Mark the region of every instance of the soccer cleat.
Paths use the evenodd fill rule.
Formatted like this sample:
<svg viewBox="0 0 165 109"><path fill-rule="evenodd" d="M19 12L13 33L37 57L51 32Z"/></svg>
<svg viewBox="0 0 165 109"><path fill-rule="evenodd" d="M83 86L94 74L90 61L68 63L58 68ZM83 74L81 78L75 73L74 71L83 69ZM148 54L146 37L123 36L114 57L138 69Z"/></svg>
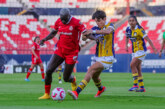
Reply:
<svg viewBox="0 0 165 109"><path fill-rule="evenodd" d="M42 82L46 81L44 80L46 79L42 79Z"/></svg>
<svg viewBox="0 0 165 109"><path fill-rule="evenodd" d="M128 90L129 91L136 91L139 87L140 86L135 86L135 85Z"/></svg>
<svg viewBox="0 0 165 109"><path fill-rule="evenodd" d="M99 89L97 93L95 96L96 97L100 97L103 92L106 91L106 87L104 85L103 88L100 92Z"/></svg>
<svg viewBox="0 0 165 109"><path fill-rule="evenodd" d="M72 96L73 99L76 100L78 99L78 93L75 91L68 90L68 94L71 96Z"/></svg>
<svg viewBox="0 0 165 109"><path fill-rule="evenodd" d="M25 81L29 82L30 80L27 78L25 78Z"/></svg>
<svg viewBox="0 0 165 109"><path fill-rule="evenodd" d="M62 81L60 79L59 84L62 84Z"/></svg>
<svg viewBox="0 0 165 109"><path fill-rule="evenodd" d="M138 90L137 88L136 92L145 92L145 88L141 88Z"/></svg>
<svg viewBox="0 0 165 109"><path fill-rule="evenodd" d="M39 99L50 99L50 95L47 93L44 94L44 95L38 98Z"/></svg>
<svg viewBox="0 0 165 109"><path fill-rule="evenodd" d="M76 91L77 87L76 81L76 77L74 77L74 80L71 84L72 91Z"/></svg>

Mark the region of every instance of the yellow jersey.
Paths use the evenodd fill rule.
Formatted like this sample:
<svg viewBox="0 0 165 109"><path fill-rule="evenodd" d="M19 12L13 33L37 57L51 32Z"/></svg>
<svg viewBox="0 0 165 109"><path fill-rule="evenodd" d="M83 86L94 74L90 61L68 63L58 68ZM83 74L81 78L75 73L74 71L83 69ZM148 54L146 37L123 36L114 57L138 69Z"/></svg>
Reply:
<svg viewBox="0 0 165 109"><path fill-rule="evenodd" d="M132 44L132 52L134 53L140 50L146 51L147 50L146 45L144 39L144 37L148 36L147 35L142 27L138 25L136 25L134 30L133 30L129 27L126 28L126 37L127 37L131 40Z"/></svg>
<svg viewBox="0 0 165 109"><path fill-rule="evenodd" d="M101 37L103 39L103 43L99 42L97 42L96 51L96 56L98 57L111 56L115 56L114 45L114 31L113 31L113 32L107 35L97 34L93 35L96 37ZM112 23L108 22L106 22L105 26L102 28L97 27L99 26L95 26L91 29L94 30L103 30L109 28L107 27L113 28L111 29L115 30L114 25Z"/></svg>

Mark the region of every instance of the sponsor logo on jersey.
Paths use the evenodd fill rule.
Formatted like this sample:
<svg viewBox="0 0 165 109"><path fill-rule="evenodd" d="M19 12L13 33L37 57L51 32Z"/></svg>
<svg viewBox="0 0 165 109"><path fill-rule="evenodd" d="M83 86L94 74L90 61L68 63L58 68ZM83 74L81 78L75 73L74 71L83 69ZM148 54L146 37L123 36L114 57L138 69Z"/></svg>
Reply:
<svg viewBox="0 0 165 109"><path fill-rule="evenodd" d="M70 31L69 33L65 32L61 32L60 34L67 35L72 35L72 33Z"/></svg>

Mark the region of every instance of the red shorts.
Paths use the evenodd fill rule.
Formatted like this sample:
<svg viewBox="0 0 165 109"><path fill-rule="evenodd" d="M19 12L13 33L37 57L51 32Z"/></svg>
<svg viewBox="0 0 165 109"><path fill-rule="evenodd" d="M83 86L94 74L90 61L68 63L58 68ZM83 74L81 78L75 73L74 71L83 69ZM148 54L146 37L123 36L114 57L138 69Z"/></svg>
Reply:
<svg viewBox="0 0 165 109"><path fill-rule="evenodd" d="M32 64L38 64L42 63L42 60L39 58L40 59L32 58Z"/></svg>
<svg viewBox="0 0 165 109"><path fill-rule="evenodd" d="M53 53L56 54L61 57L64 58L64 59L67 64L75 64L77 60L78 56L78 52L80 51L76 50L67 50L69 49L59 48L60 47L56 48L55 52Z"/></svg>

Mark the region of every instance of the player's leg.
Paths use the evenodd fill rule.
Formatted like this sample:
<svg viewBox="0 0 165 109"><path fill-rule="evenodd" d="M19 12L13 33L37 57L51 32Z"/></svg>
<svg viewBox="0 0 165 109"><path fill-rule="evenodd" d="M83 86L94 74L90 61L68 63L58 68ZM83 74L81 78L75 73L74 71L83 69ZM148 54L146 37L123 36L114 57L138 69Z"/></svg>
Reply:
<svg viewBox="0 0 165 109"><path fill-rule="evenodd" d="M136 91L134 90L138 89L138 68L137 70L138 63L141 61L137 58L133 58L130 65L132 71L133 81L133 87L128 90L131 91Z"/></svg>
<svg viewBox="0 0 165 109"><path fill-rule="evenodd" d="M43 63L40 63L39 65L40 67L42 79L42 81L45 81L45 77L44 70Z"/></svg>
<svg viewBox="0 0 165 109"><path fill-rule="evenodd" d="M102 71L104 68L104 66L99 62L97 62L93 64L88 70L85 76L85 77L78 86L76 90L77 91L70 91L68 90L69 95L70 95L74 98L72 99L77 99L79 94L86 86L89 82L90 80L96 72Z"/></svg>
<svg viewBox="0 0 165 109"><path fill-rule="evenodd" d="M100 96L106 89L106 87L102 85L100 77L100 75L102 71L102 70L97 72L92 76L93 82L94 80L95 85L98 89L98 91L96 95L94 96L96 97L100 97Z"/></svg>
<svg viewBox="0 0 165 109"><path fill-rule="evenodd" d="M50 61L47 68L46 72L45 81L45 94L38 99L49 99L50 97L50 93L52 78L52 74L54 71L64 60L63 58L55 54L54 54L50 60Z"/></svg>
<svg viewBox="0 0 165 109"><path fill-rule="evenodd" d="M73 68L73 69L74 74L75 73L77 72L76 67Z"/></svg>
<svg viewBox="0 0 165 109"><path fill-rule="evenodd" d="M138 67L137 65L138 75L138 80L140 88L139 90L136 90L136 92L145 92L144 83L143 82L143 78L141 70L141 63L143 62L139 62Z"/></svg>
<svg viewBox="0 0 165 109"><path fill-rule="evenodd" d="M35 64L31 64L31 66L28 71L26 76L25 81L30 81L29 79L29 75L30 76L32 71L36 65Z"/></svg>
<svg viewBox="0 0 165 109"><path fill-rule="evenodd" d="M62 70L62 65L60 65L57 70L59 83L61 84L62 82L61 78L62 74L61 76Z"/></svg>
<svg viewBox="0 0 165 109"><path fill-rule="evenodd" d="M75 91L77 87L76 81L76 77L72 75L71 75L73 71L74 65L76 64L67 64L66 62L65 66L63 76L64 81L67 82L71 82L71 86L73 91Z"/></svg>

